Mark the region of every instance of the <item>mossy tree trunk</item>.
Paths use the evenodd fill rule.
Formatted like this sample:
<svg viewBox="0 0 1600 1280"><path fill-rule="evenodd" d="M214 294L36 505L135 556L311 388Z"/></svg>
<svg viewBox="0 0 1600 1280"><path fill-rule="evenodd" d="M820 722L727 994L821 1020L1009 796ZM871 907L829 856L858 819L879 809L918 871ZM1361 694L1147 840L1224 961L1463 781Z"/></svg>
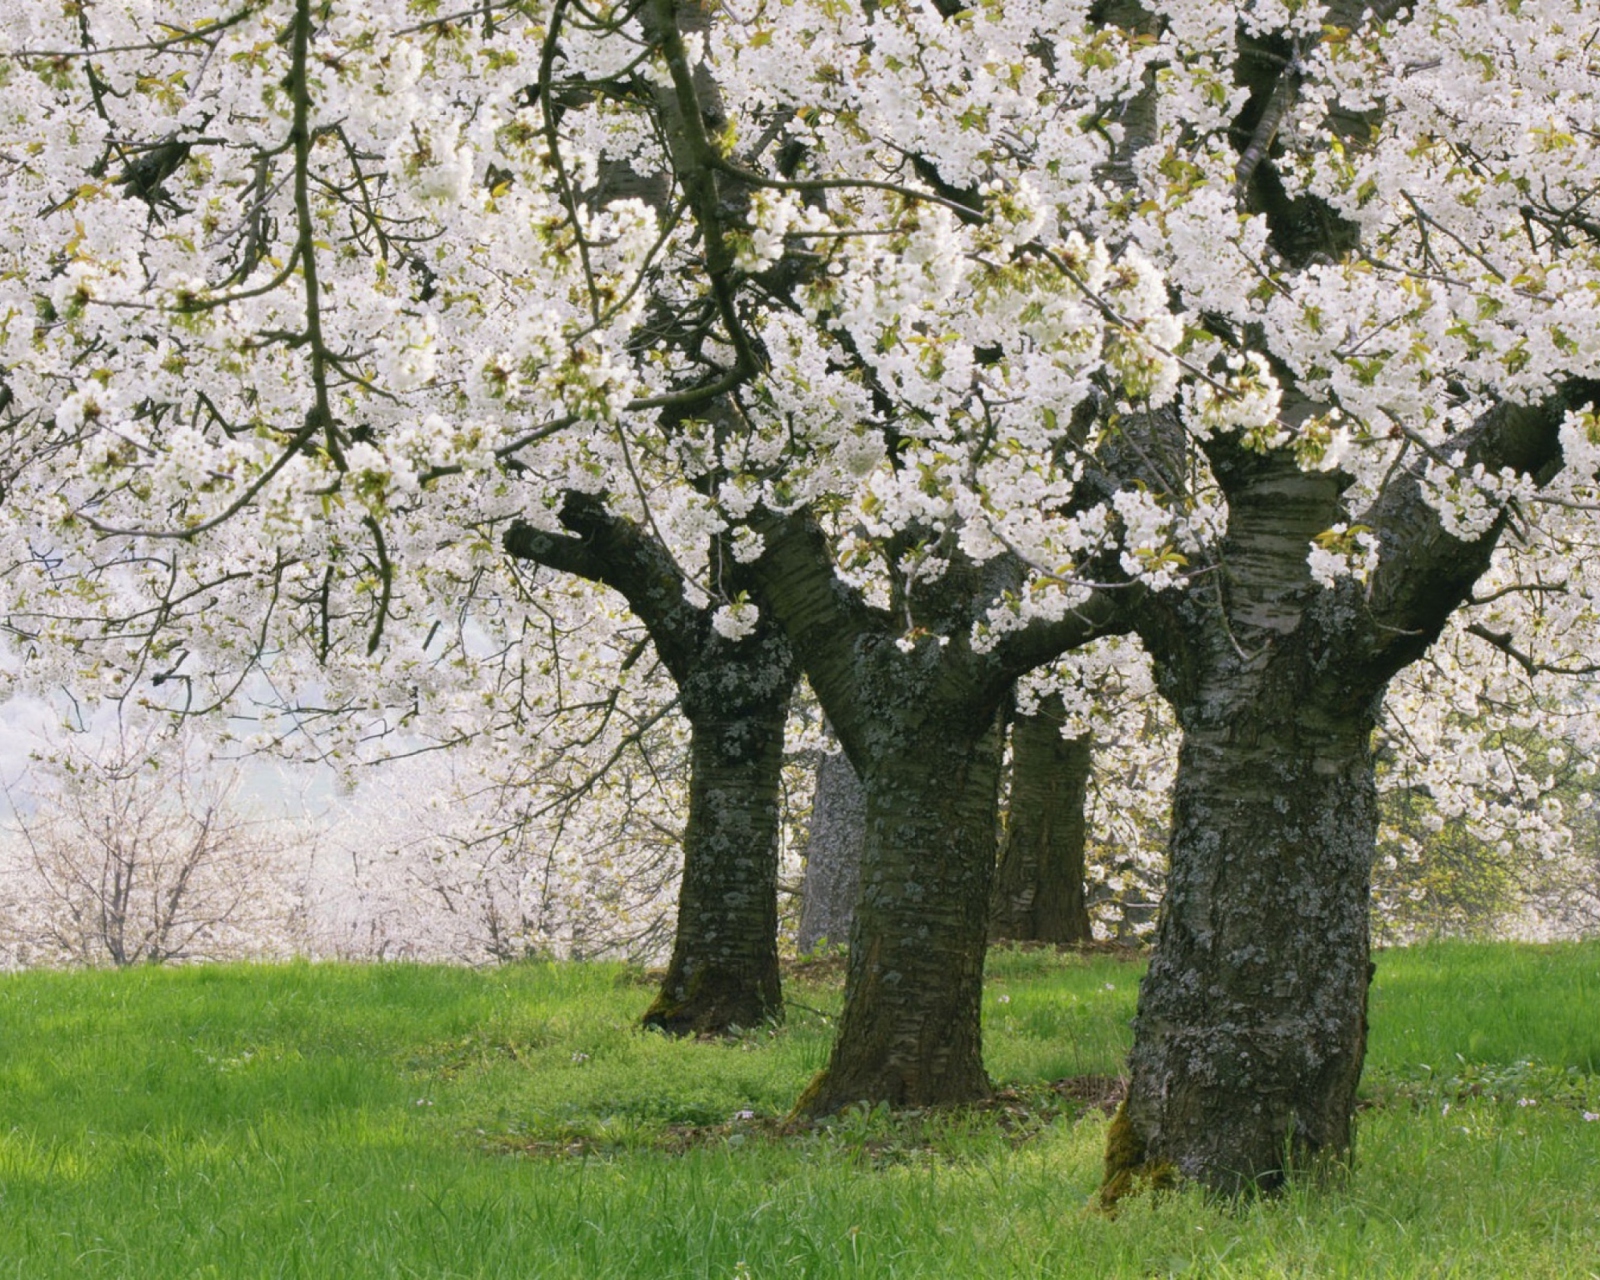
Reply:
<svg viewBox="0 0 1600 1280"><path fill-rule="evenodd" d="M1043 699L1036 713L1014 718L1012 726L1012 766L1008 823L991 904L989 940L1073 945L1093 938L1085 891L1086 804L1093 745L1088 735L1062 736L1065 709L1059 693Z"/></svg>
<svg viewBox="0 0 1600 1280"><path fill-rule="evenodd" d="M784 723L798 671L784 633L768 618L741 640L727 639L711 626L712 606L692 607L671 557L643 527L607 511L599 498L571 492L559 513L568 534L556 534L514 522L503 539L508 553L559 571L574 573L618 590L648 631L659 657L678 686L680 705L691 727L691 781L674 949L660 992L642 1019L645 1024L679 1034L719 1034L783 1017L776 938L776 881ZM721 578L737 592L745 570L718 542L711 550Z"/></svg>

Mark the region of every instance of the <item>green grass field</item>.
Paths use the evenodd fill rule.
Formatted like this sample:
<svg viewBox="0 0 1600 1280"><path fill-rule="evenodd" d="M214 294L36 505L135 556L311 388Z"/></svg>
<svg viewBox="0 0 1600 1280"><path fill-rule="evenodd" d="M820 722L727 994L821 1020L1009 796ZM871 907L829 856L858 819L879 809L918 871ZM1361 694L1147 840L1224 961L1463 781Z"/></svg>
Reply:
<svg viewBox="0 0 1600 1280"><path fill-rule="evenodd" d="M405 966L288 965L0 976L0 1277L481 1277L1190 1276L1600 1277L1600 1119L1600 1019L1600 944L1548 947L1442 945L1380 954L1356 1168L1346 1183L1261 1203L1213 1204L1192 1193L1132 1205L1112 1221L1092 1210L1106 1119L1092 1103L1100 1085L1050 1088L1051 1081L1118 1072L1141 968L1110 958L1003 952L992 959L986 1008L988 1064L1006 1094L995 1107L947 1117L855 1114L805 1132L778 1137L775 1124L826 1054L837 985L792 980L789 1026L724 1044L678 1043L632 1028L652 991L617 966L528 965L481 971Z"/></svg>

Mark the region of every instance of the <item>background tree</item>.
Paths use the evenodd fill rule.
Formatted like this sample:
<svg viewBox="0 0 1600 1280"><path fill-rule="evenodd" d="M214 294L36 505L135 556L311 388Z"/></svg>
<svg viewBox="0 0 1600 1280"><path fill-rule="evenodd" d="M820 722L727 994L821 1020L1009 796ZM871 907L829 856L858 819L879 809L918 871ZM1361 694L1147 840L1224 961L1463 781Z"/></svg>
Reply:
<svg viewBox="0 0 1600 1280"><path fill-rule="evenodd" d="M1391 688L1378 746L1381 826L1374 875L1374 927L1387 942L1443 935L1561 935L1582 918L1593 894L1587 814L1592 805L1596 721L1586 619L1569 615L1564 586L1531 574L1530 590L1517 585L1523 574L1504 563L1491 569L1490 594L1497 580L1509 589L1496 603L1497 618L1457 618L1427 656ZM1556 635L1543 600L1561 601ZM1526 553L1514 546L1499 560L1511 563ZM1511 644L1515 634L1528 649Z"/></svg>
<svg viewBox="0 0 1600 1280"><path fill-rule="evenodd" d="M1094 747L1088 734L1065 735L1066 710L1060 696L1051 696L1028 714L1019 714L1012 722L1008 817L991 904L989 930L991 941L1031 941L1066 945L1084 943L1093 938L1085 891L1086 804Z"/></svg>
<svg viewBox="0 0 1600 1280"><path fill-rule="evenodd" d="M4 948L16 960L116 965L226 959L295 949L302 914L300 873L308 861L307 830L247 812L239 798L240 771L215 765L199 734L170 735L120 724L106 734L64 734L37 756L25 790L6 786L13 836L4 879L13 911Z"/></svg>
<svg viewBox="0 0 1600 1280"><path fill-rule="evenodd" d="M544 752L493 737L357 770L351 792L332 807L307 890L307 947L314 954L361 959L408 959L478 964L504 962L535 956L660 964L670 951L682 849L684 797L688 789L688 727L667 711L670 702L635 721L625 704L609 718L585 717L549 726Z"/></svg>
<svg viewBox="0 0 1600 1280"><path fill-rule="evenodd" d="M847 945L859 891L861 855L865 832L865 795L848 757L836 747L819 754L805 847L805 863L796 946L801 955L810 954L822 946L841 947Z"/></svg>
<svg viewBox="0 0 1600 1280"><path fill-rule="evenodd" d="M1006 804L1006 824L990 924L992 938L1081 944L1097 936L1133 941L1152 928L1153 908L1160 895L1170 771L1177 740L1163 720L1145 656L1136 638L1112 637L1075 652L1018 682L1012 733L1012 759Z"/></svg>

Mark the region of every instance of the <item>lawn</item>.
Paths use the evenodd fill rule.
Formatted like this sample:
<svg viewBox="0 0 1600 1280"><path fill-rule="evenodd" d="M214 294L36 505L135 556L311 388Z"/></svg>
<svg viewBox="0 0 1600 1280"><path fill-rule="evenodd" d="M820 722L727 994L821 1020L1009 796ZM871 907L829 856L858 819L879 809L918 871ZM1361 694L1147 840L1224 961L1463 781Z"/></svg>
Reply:
<svg viewBox="0 0 1600 1280"><path fill-rule="evenodd" d="M485 970L301 964L0 976L0 1277L328 1277L1347 1276L1600 1277L1600 1119L1600 1024L1600 946L1439 945L1380 954L1372 1001L1372 1036L1355 1170L1345 1182L1263 1203L1213 1204L1192 1193L1132 1205L1112 1220L1092 1210L1106 1120L1100 1104L1125 1052L1140 966L1111 957L1004 951L992 958L986 1001L988 1063L1003 1096L992 1107L951 1115L854 1114L796 1133L777 1133L784 1112L825 1055L840 991L827 972L791 977L789 1024L726 1043L680 1043L633 1029L652 992L638 974L616 966L532 964Z"/></svg>

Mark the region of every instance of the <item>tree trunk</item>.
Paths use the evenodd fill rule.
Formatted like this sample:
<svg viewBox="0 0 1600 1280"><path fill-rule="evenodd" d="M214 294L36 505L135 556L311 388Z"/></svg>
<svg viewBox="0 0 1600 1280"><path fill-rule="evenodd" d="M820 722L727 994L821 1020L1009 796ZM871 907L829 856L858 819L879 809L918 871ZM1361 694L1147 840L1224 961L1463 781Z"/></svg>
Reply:
<svg viewBox="0 0 1600 1280"><path fill-rule="evenodd" d="M804 955L825 944L843 946L848 942L859 890L861 857L865 834L866 808L863 787L846 755L841 751L825 754L819 763L806 849L806 858L797 946Z"/></svg>
<svg viewBox="0 0 1600 1280"><path fill-rule="evenodd" d="M723 1034L783 1016L776 939L776 884L780 815L779 798L787 699L737 712L691 716L691 783L675 941L670 963L658 995L643 1017L643 1024L676 1034Z"/></svg>
<svg viewBox="0 0 1600 1280"><path fill-rule="evenodd" d="M661 990L643 1017L643 1023L676 1034L718 1034L782 1017L776 938L776 882L780 818L780 777L787 706L799 673L787 638L766 618L749 635L734 641L715 630L711 605L696 607L687 602L678 568L668 551L638 524L609 512L595 496L568 492L560 512L567 534L542 531L514 521L503 537L511 555L604 583L621 593L648 630L658 655L677 685L681 706L691 725L691 783L674 949ZM731 590L739 591L744 571L715 539L709 552Z"/></svg>
<svg viewBox="0 0 1600 1280"><path fill-rule="evenodd" d="M1106 1194L1113 1199L1142 1174L1158 1179L1169 1169L1224 1192L1275 1188L1288 1170L1339 1161L1350 1148L1352 1110L1365 1047L1369 956L1367 899L1377 815L1367 716L1333 721L1250 705L1239 697L1218 722L1186 731L1174 797L1171 868L1154 958L1141 990L1127 1100L1112 1135Z"/></svg>
<svg viewBox="0 0 1600 1280"><path fill-rule="evenodd" d="M990 941L1025 941L1067 945L1086 942L1093 938L1084 885L1086 832L1085 807L1093 744L1087 735L1063 738L1061 728L1065 712L1059 694L1043 701L1037 714L1017 717L1013 724L1010 817L991 907L989 930Z"/></svg>
<svg viewBox="0 0 1600 1280"><path fill-rule="evenodd" d="M1018 676L1124 622L1109 596L1091 596L1061 619L1039 619L974 648L973 632L994 601L1018 586L1021 561L971 562L958 553L938 582L907 584L895 609L878 609L837 575L826 532L810 513L799 512L762 522L765 550L754 566L763 606L778 619L865 789L867 821L858 904L851 934L844 1009L828 1065L797 1102L796 1112L819 1116L856 1102L928 1107L976 1100L990 1092L981 1054L980 1007L990 890L994 879L1002 703Z"/></svg>
<svg viewBox="0 0 1600 1280"><path fill-rule="evenodd" d="M1174 788L1169 874L1154 958L1141 988L1127 1099L1109 1134L1104 1198L1114 1200L1140 1182L1182 1175L1223 1193L1277 1187L1292 1168L1336 1166L1349 1153L1353 1104L1364 1053L1369 970L1368 901L1377 805L1369 739L1391 666L1356 663L1353 640L1366 632L1368 610L1356 583L1329 592L1311 583L1305 548L1337 515L1341 481L1327 474L1302 472L1287 454L1255 455L1214 442L1212 462L1229 500L1229 527L1221 558L1227 569L1214 595L1190 593L1141 627L1162 692L1173 706L1184 734Z"/></svg>
<svg viewBox="0 0 1600 1280"><path fill-rule="evenodd" d="M994 862L1000 747L998 715L978 738L937 721L924 727L923 751L897 752L879 761L866 775L866 837L862 853L861 888L850 945L845 1005L829 1064L796 1105L800 1114L825 1115L858 1101L913 1107L958 1103L988 1096L989 1084L982 1063L980 1018L987 907Z"/></svg>

